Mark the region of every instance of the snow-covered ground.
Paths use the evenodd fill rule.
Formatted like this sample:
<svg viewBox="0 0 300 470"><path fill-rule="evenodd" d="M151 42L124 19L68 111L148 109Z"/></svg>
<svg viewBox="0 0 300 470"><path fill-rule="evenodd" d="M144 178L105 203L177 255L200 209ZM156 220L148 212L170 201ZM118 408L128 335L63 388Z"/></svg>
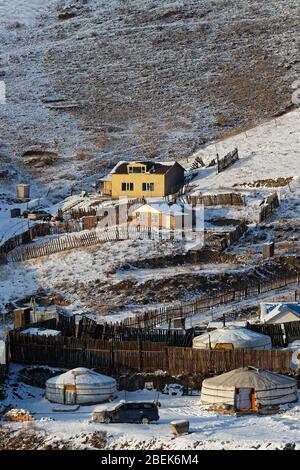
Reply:
<svg viewBox="0 0 300 470"><path fill-rule="evenodd" d="M247 131L209 145L203 149L190 156L188 160L183 160L182 164L188 167L198 155L202 158L205 164L216 158L217 152L222 157L237 147L239 151L240 160L223 172L216 174L215 167L207 168L200 170L197 180L193 180L192 184L199 190L223 189L252 183L259 180L300 176L300 160L299 156L300 150L300 108Z"/></svg>
<svg viewBox="0 0 300 470"><path fill-rule="evenodd" d="M50 289L59 288L66 290L71 287L74 304L76 304L77 296L77 287L82 283L98 280L102 282L118 282L118 276L113 276L109 273L120 264L148 257L162 256L174 252L174 246L167 243L162 244L149 240L126 240L117 242L108 242L98 247L74 250L66 253L60 253L42 258L30 260L26 262L0 266L0 312L7 302L16 300L31 295L39 289Z"/></svg>
<svg viewBox="0 0 300 470"><path fill-rule="evenodd" d="M40 15L45 13L48 7L47 2L40 0L1 0L0 5L0 23L8 22L9 23L18 22L26 24L28 26L32 26Z"/></svg>
<svg viewBox="0 0 300 470"><path fill-rule="evenodd" d="M44 397L45 390L16 381L18 371L22 368L18 365L12 365L9 380L15 386L7 388L7 397L2 404L29 411L35 418L34 430L46 432L50 436L48 441L72 438L80 445L82 441L82 434L86 434L101 430L108 433L108 448L127 449L147 448L184 449L249 449L253 448L268 449L280 448L287 443L296 443L296 449L300 449L300 423L299 419L300 407L298 403L283 408L279 413L266 416L260 416L256 415L239 417L219 414L208 407L201 404L200 395L191 396L173 397L153 391L142 390L134 392L119 391L115 401L126 400L152 401L157 399L162 403L159 410L160 418L158 422L147 425L137 424L107 424L91 423L91 413L104 408L108 405L82 406L76 411L58 412L52 411L56 406ZM179 437L174 437L171 432L170 421L188 419L190 423L190 434ZM10 428L25 428L22 424L9 424Z"/></svg>

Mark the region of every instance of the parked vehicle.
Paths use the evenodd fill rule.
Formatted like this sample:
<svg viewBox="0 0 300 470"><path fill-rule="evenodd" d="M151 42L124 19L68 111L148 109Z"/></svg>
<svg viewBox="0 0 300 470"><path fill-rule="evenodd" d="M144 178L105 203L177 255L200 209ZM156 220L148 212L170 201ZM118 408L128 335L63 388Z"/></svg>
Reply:
<svg viewBox="0 0 300 470"><path fill-rule="evenodd" d="M50 221L52 217L49 213L43 210L38 210L36 211L27 211L23 212L23 217L27 218L30 220L37 220Z"/></svg>
<svg viewBox="0 0 300 470"><path fill-rule="evenodd" d="M148 424L153 421L158 421L159 419L158 406L160 405L156 402L120 402L112 407L99 411L95 411L92 416L92 420L95 422L110 423L137 423Z"/></svg>

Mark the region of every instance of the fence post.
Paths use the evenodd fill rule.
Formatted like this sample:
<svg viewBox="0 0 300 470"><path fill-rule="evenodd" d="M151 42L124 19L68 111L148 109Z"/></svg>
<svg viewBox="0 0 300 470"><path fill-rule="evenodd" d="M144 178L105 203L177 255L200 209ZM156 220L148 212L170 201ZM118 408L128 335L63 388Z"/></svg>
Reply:
<svg viewBox="0 0 300 470"><path fill-rule="evenodd" d="M116 367L114 353L114 348L113 344L115 343L111 342L110 351L110 368L112 371L116 371Z"/></svg>
<svg viewBox="0 0 300 470"><path fill-rule="evenodd" d="M142 353L143 355L141 343L139 335L138 336L138 369L140 373L142 370L143 362L143 360Z"/></svg>
<svg viewBox="0 0 300 470"><path fill-rule="evenodd" d="M166 370L170 373L168 374L172 374L172 372L170 370L169 356L169 352L168 347L165 347L164 350L164 358L165 370Z"/></svg>

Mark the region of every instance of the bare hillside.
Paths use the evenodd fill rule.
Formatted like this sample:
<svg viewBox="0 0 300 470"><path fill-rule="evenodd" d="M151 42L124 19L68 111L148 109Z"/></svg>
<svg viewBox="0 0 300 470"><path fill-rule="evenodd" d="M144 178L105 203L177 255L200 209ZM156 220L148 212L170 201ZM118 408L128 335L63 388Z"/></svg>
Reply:
<svg viewBox="0 0 300 470"><path fill-rule="evenodd" d="M7 104L0 106L0 149L2 177L1 186L9 182L5 164L11 174L14 169L45 186L66 192L76 180L83 188L120 158L184 158L211 140L239 128L254 124L284 110L291 102L291 85L299 76L299 4L297 0L272 0L265 2L250 0L237 1L232 0L130 1L78 0L68 1L48 0L46 6L35 0L30 0L31 6L22 0L2 0L0 8L0 79L5 80L7 88Z"/></svg>

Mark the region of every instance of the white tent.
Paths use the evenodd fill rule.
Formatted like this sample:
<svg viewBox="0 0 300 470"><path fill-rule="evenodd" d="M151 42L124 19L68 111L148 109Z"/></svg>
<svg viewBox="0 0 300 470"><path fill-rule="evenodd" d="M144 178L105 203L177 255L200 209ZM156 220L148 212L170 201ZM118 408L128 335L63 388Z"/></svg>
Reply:
<svg viewBox="0 0 300 470"><path fill-rule="evenodd" d="M200 349L272 349L272 344L271 339L269 336L258 333L245 328L234 326L225 326L225 327L210 331L194 338L193 343L193 348Z"/></svg>
<svg viewBox="0 0 300 470"><path fill-rule="evenodd" d="M281 375L262 369L257 369L253 367L246 367L237 369L212 378L206 379L203 381L201 393L201 403L206 404L228 405L238 410L254 410L260 407L266 407L289 403L296 402L298 398L297 393L297 381L293 378Z"/></svg>
<svg viewBox="0 0 300 470"><path fill-rule="evenodd" d="M46 383L46 398L52 402L64 404L79 404L79 405L100 403L108 400L116 394L116 380L111 377L97 373L86 368L81 367L69 371L58 376L48 379Z"/></svg>

